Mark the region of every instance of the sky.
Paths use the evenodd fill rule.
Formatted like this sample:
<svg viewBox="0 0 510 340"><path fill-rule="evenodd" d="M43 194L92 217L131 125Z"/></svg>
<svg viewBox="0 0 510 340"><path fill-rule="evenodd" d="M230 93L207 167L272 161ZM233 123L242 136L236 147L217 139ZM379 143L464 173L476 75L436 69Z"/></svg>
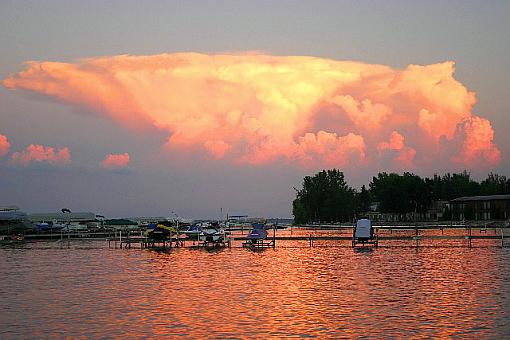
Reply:
<svg viewBox="0 0 510 340"><path fill-rule="evenodd" d="M176 215L189 218L222 218L226 213L265 217L289 217L296 188L300 188L303 176L334 167L344 171L348 183L357 188L382 171L411 171L422 176L467 170L478 180L493 172L510 176L510 135L506 131L510 124L506 99L510 96L508 57L510 50L509 1L144 1L1 1L0 10L0 205L16 205L27 212L52 212L65 207L75 211L91 211L111 217Z"/></svg>

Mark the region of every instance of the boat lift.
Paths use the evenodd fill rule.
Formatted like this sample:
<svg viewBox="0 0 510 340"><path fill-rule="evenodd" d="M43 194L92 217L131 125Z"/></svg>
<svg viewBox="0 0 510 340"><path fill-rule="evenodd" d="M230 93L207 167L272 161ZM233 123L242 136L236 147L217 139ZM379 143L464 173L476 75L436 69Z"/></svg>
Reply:
<svg viewBox="0 0 510 340"><path fill-rule="evenodd" d="M254 250L258 250L268 248L275 248L276 226L272 224L273 232L273 236L268 242L267 239L268 234L265 227L265 223L252 223L252 230L243 243L242 247Z"/></svg>
<svg viewBox="0 0 510 340"><path fill-rule="evenodd" d="M374 229L370 220L368 219L361 219L356 222L356 225L353 231L352 244L352 248L356 247L356 245L361 244L363 248L366 244L370 244L374 246L374 247L378 247L378 235L374 233Z"/></svg>

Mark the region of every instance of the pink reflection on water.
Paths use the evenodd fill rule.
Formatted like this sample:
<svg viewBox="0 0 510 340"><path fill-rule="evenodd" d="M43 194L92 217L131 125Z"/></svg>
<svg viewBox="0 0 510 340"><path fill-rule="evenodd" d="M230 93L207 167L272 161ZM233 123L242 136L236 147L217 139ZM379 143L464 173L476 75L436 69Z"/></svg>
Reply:
<svg viewBox="0 0 510 340"><path fill-rule="evenodd" d="M61 337L65 336L114 337L164 337L183 336L187 338L269 338L312 336L322 338L355 337L500 337L510 330L507 314L510 293L508 260L510 253L507 248L487 247L478 248L454 247L447 248L427 247L420 248L391 246L370 251L354 251L349 247L304 247L302 242L293 248L291 242L263 252L252 252L237 248L211 252L187 249L174 249L166 253L135 249L127 250L111 250L96 245L90 249L56 249L33 246L29 249L0 249L1 255L7 260L0 264L0 293L5 306L0 312L0 337Z"/></svg>

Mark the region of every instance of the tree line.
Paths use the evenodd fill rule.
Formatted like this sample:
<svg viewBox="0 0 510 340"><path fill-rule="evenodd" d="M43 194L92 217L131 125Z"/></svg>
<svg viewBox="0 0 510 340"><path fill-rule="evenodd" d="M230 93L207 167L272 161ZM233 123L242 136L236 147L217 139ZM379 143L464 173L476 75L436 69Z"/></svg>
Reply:
<svg viewBox="0 0 510 340"><path fill-rule="evenodd" d="M302 189L296 189L296 197L293 202L293 212L295 223L300 224L318 222L341 222L350 221L366 214L374 202L378 202L378 211L382 213L405 214L409 213L424 214L431 206L433 202L442 200L447 201L460 197L466 196L510 194L510 180L504 176L492 173L480 182L475 181L467 171L456 173L448 173L441 176L437 174L430 178L423 178L407 171L402 174L383 172L372 178L368 188L364 185L358 190L348 185L342 172L336 168L330 170L323 170L312 176L306 176L303 180Z"/></svg>

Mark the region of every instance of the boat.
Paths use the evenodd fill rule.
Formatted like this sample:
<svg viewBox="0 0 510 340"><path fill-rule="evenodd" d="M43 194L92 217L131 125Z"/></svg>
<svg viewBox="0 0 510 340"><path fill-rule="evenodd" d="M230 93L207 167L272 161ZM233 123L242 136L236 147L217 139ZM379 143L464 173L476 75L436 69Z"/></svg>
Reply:
<svg viewBox="0 0 510 340"><path fill-rule="evenodd" d="M62 224L54 222L44 222L40 223L35 223L34 226L38 232L55 232L60 231L67 227L65 224Z"/></svg>
<svg viewBox="0 0 510 340"><path fill-rule="evenodd" d="M217 222L211 222L202 226L202 231L199 235L199 239L203 244L204 248L205 247L225 246L226 238L226 234L224 228Z"/></svg>
<svg viewBox="0 0 510 340"><path fill-rule="evenodd" d="M246 237L246 239L242 246L254 250L262 250L266 248L275 248L275 232L276 228L274 224L271 226L268 225L268 227L273 229L273 237L271 240L267 241L268 234L265 221L263 222L256 222L252 223L252 229L250 233Z"/></svg>
<svg viewBox="0 0 510 340"><path fill-rule="evenodd" d="M89 228L88 224L84 224L80 223L79 224L73 223L67 223L62 225L64 225L64 227L60 229L63 232L78 233L82 233L90 231L89 230Z"/></svg>
<svg viewBox="0 0 510 340"><path fill-rule="evenodd" d="M203 228L201 223L195 223L197 224L190 225L187 230L182 231L181 233L185 235L188 238L197 240L203 232Z"/></svg>
<svg viewBox="0 0 510 340"><path fill-rule="evenodd" d="M153 241L165 241L170 240L170 239L176 232L176 228L164 224L158 223L154 229L149 229L147 233L148 238L150 238L152 242Z"/></svg>
<svg viewBox="0 0 510 340"><path fill-rule="evenodd" d="M371 244L376 247L378 246L378 236L374 233L374 229L372 225L372 221L368 219L359 219L356 223L353 231L352 242L353 249L357 244L361 244L364 248L366 244Z"/></svg>
<svg viewBox="0 0 510 340"><path fill-rule="evenodd" d="M252 226L252 230L248 236L246 238L247 240L252 242L253 243L257 242L257 241L266 239L267 237L267 231L265 228L265 224L263 223L253 223Z"/></svg>

